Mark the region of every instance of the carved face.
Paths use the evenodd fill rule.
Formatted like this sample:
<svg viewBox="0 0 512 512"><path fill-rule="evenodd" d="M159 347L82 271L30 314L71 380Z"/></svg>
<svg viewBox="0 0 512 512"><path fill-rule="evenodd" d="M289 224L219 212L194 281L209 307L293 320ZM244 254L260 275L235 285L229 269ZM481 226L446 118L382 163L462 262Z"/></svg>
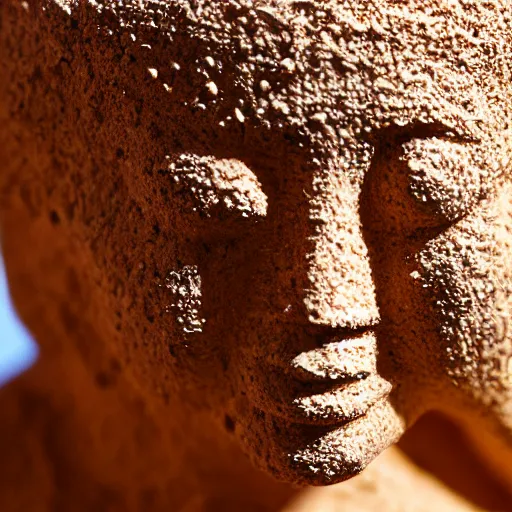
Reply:
<svg viewBox="0 0 512 512"><path fill-rule="evenodd" d="M165 287L169 313L163 326L168 334L174 369L189 400L219 413L257 464L290 481L326 484L353 476L402 434L403 430L428 409L445 409L465 418L484 410L512 436L512 339L506 326L510 313L511 204L507 175L511 142L508 133L511 110L509 22L500 3L437 1L423 2L277 2L186 1L121 8L112 3L96 9L115 13L119 31L133 34L134 46L147 53L148 70L174 118L174 141L168 141L161 171L170 184L170 216L177 218Z"/></svg>

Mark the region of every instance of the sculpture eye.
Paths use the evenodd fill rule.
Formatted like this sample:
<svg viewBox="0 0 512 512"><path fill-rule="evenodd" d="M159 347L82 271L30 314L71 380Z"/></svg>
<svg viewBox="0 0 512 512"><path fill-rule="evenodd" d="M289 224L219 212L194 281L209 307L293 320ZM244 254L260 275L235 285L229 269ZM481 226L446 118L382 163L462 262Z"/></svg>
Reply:
<svg viewBox="0 0 512 512"><path fill-rule="evenodd" d="M245 217L265 217L267 212L267 198L256 176L242 161L235 159L221 159L211 156L201 156L186 153L181 155L168 166L177 191L185 196L191 202L192 210L200 212L208 217L216 215L219 209Z"/></svg>
<svg viewBox="0 0 512 512"><path fill-rule="evenodd" d="M422 230L436 229L448 225L469 214L476 205L486 198L500 181L496 178L501 175L506 167L505 158L499 158L499 154L507 154L491 144L485 144L468 141L453 140L448 136L442 135L419 138L414 138L402 143L385 142L376 151L368 192L371 204L369 211L376 229L385 232L401 234L405 236L415 236Z"/></svg>
<svg viewBox="0 0 512 512"><path fill-rule="evenodd" d="M485 159L485 153L480 146L473 143L461 143L441 138L433 137L425 139L414 139L402 145L403 153L401 158L406 165L406 170L408 178L408 192L416 203L419 211L423 213L424 221L441 222L453 222L465 215L487 195L489 178L492 171L489 167L489 163Z"/></svg>
<svg viewBox="0 0 512 512"><path fill-rule="evenodd" d="M405 237L430 236L431 231L446 227L471 213L477 205L489 198L502 181L509 166L510 145L505 137L481 142L452 137L448 133L436 136L420 137L399 141L386 138L377 146L365 189L368 220L376 231Z"/></svg>

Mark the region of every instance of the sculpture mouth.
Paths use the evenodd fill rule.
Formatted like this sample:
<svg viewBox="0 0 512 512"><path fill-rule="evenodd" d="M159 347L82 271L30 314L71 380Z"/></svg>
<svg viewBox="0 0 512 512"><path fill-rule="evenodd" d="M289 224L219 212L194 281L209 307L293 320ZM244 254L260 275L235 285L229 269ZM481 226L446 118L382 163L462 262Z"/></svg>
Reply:
<svg viewBox="0 0 512 512"><path fill-rule="evenodd" d="M342 384L325 384L328 388L321 392L311 387L309 392L301 393L287 401L274 402L275 415L296 424L327 426L337 426L354 420L366 414L370 408L386 399L391 392L393 385L378 375L369 375L356 381L348 381Z"/></svg>
<svg viewBox="0 0 512 512"><path fill-rule="evenodd" d="M276 377L279 383L266 389L274 414L282 419L298 424L326 426L335 426L352 421L366 414L370 408L384 400L392 391L392 384L377 374L376 347L376 335L371 331L366 331L350 338L331 337L322 346L295 356L282 374Z"/></svg>

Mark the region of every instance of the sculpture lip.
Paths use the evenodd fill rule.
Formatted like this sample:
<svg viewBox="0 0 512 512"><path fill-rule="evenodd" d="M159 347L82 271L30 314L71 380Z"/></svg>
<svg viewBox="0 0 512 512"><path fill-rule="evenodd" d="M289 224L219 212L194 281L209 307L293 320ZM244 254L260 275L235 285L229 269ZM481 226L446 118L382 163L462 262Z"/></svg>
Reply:
<svg viewBox="0 0 512 512"><path fill-rule="evenodd" d="M334 335L323 337L321 345L294 356L282 370L268 377L266 389L266 401L276 415L290 422L308 425L337 425L348 422L365 415L372 406L385 399L392 392L392 384L377 374L377 340L375 332L369 329L362 329L357 331L341 332Z"/></svg>
<svg viewBox="0 0 512 512"><path fill-rule="evenodd" d="M366 330L360 333L353 333L349 336L331 336L323 338L321 346L299 353L289 362L289 370L298 381L307 382L325 382L334 384L338 382L343 383L349 380L361 380L377 372L377 340L374 331Z"/></svg>
<svg viewBox="0 0 512 512"><path fill-rule="evenodd" d="M306 393L300 393L287 402L275 403L274 409L277 416L297 424L326 426L346 423L365 415L369 409L389 396L392 390L392 385L388 381L376 374L372 374L358 380L351 379L341 384L337 381L332 382L329 388L319 392L315 391Z"/></svg>

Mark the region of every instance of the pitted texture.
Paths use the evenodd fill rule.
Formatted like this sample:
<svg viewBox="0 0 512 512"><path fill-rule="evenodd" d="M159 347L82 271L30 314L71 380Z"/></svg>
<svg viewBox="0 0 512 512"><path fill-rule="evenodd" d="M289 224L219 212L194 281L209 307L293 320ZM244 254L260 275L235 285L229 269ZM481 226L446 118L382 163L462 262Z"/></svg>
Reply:
<svg viewBox="0 0 512 512"><path fill-rule="evenodd" d="M60 316L48 312L47 324L63 329L58 350L42 327L37 333L60 378L49 384L40 371L25 386L77 404L78 425L63 424L60 438L95 439L94 450L129 451L133 492L158 481L149 501L165 505L165 493L187 495L192 487L169 484L184 466L194 479L215 487L250 474L264 489L269 483L240 462L237 441L256 466L290 483L325 485L351 478L402 435L405 429L431 408L450 412L475 432L487 432L506 454L512 445L510 362L512 335L507 327L511 312L510 179L512 100L511 74L512 58L511 4L508 0L352 1L99 1L49 0L0 8L14 19L0 31L7 79L0 84L3 148L7 169L0 181L8 268L22 291L27 280L17 256L20 247L35 246L25 263L34 291L24 294L38 306L53 304ZM87 475L121 474L124 458L110 455L104 470L97 461L85 470L79 456L62 464L80 469L78 481L91 482ZM135 459L144 451L174 469L148 472ZM215 462L232 453L237 463L221 465L227 478L217 475ZM512 482L512 467L498 463L504 481ZM65 417L73 407L56 406L55 417ZM70 376L78 367L85 382L80 386ZM122 409L118 420L108 415L115 403ZM94 390L94 401L82 397L84 387ZM39 326L33 305L27 321ZM174 501L176 511L185 508L184 497ZM65 261L61 269L45 261ZM97 508L93 499L83 506Z"/></svg>

